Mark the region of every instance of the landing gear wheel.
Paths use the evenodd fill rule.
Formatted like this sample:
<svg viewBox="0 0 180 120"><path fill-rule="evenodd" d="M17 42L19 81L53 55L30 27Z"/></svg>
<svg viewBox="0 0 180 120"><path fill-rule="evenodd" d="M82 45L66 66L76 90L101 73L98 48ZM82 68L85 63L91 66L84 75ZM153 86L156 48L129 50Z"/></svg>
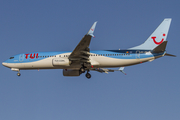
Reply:
<svg viewBox="0 0 180 120"><path fill-rule="evenodd" d="M19 73L17 73L17 76L21 76L21 74Z"/></svg>
<svg viewBox="0 0 180 120"><path fill-rule="evenodd" d="M86 73L86 76L89 80L91 78L91 74L90 73Z"/></svg>
<svg viewBox="0 0 180 120"><path fill-rule="evenodd" d="M81 73L85 73L85 68L81 67L80 70Z"/></svg>

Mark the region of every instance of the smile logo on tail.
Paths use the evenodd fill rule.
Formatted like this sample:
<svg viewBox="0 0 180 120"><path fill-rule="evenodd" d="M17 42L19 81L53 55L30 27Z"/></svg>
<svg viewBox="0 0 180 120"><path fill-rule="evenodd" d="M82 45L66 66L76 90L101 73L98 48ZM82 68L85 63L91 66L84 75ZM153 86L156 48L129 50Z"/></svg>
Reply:
<svg viewBox="0 0 180 120"><path fill-rule="evenodd" d="M162 40L159 42L158 43L155 39L157 38L155 37L150 37L153 39L154 43L158 45L162 43L164 40L164 39L163 37ZM163 35L165 38L166 34L163 34Z"/></svg>
<svg viewBox="0 0 180 120"><path fill-rule="evenodd" d="M95 30L91 28L92 32L93 31Z"/></svg>

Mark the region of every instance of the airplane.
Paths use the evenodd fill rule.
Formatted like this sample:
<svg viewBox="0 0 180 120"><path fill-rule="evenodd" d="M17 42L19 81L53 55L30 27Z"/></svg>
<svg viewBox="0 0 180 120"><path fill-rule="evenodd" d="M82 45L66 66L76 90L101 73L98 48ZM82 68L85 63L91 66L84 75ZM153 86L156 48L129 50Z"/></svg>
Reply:
<svg viewBox="0 0 180 120"><path fill-rule="evenodd" d="M17 75L20 76L20 70L30 70L51 69L63 69L63 76L80 76L81 74L86 72L85 76L89 79L91 76L90 71L96 71L101 73L105 73L119 71L125 74L124 67L143 63L152 61L158 58L165 56L170 56L177 57L174 55L166 53L167 40L166 40L171 22L172 18L165 18L162 22L152 34L148 38L143 44L124 50L110 50L90 51L89 47L92 37L94 37L94 32L97 22L94 23L88 32L81 40L72 52L71 51L49 52L34 52L24 53L12 56L7 60L1 63L2 65L9 68L13 71L18 71ZM111 68L118 68L120 69L108 69Z"/></svg>

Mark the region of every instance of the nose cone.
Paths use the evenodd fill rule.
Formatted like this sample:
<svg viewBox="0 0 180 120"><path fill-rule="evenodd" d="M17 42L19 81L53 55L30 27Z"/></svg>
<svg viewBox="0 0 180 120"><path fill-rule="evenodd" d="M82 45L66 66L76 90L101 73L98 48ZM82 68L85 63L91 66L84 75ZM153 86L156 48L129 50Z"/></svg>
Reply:
<svg viewBox="0 0 180 120"><path fill-rule="evenodd" d="M8 66L8 63L2 62L2 64L3 66L8 67L7 64Z"/></svg>

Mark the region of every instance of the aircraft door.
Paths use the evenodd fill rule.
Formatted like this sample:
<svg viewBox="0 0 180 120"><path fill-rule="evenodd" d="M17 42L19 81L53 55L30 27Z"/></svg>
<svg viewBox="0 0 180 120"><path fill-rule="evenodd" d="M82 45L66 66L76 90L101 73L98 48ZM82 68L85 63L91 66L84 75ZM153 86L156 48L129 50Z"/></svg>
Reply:
<svg viewBox="0 0 180 120"><path fill-rule="evenodd" d="M140 51L136 51L136 59L140 59Z"/></svg>
<svg viewBox="0 0 180 120"><path fill-rule="evenodd" d="M23 62L24 58L24 54L20 54L19 57L19 62Z"/></svg>

